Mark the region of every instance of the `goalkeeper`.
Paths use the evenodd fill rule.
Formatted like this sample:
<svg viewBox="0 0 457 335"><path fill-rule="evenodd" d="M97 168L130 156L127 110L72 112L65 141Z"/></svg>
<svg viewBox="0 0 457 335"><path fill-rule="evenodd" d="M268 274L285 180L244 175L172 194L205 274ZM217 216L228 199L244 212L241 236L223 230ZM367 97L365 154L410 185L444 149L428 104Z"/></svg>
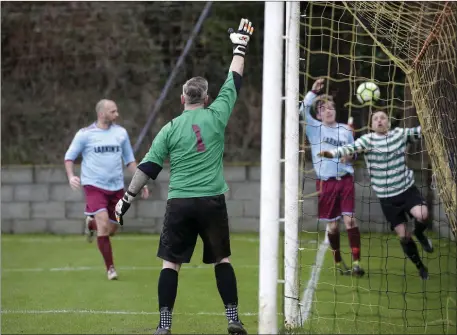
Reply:
<svg viewBox="0 0 457 335"><path fill-rule="evenodd" d="M155 179L161 170L165 159L169 156L171 172L166 212L160 239L157 256L163 260L163 268L158 279L158 293L160 320L155 334L171 334L172 313L177 293L179 271L182 263L189 263L199 234L204 244L203 263L214 264L216 283L225 308L228 321L228 333L233 334L247 334L238 316L238 301L237 284L234 270L228 258L231 254L228 219L224 193L228 191L223 172L224 133L236 101L241 85L247 46L254 29L248 19L241 19L238 31L229 33L233 46L233 57L227 78L215 100L209 107L204 108L208 101L208 83L203 77L194 77L184 84L180 102L184 105L183 113L165 125L156 136L149 151L139 165L123 198L117 203L115 213L121 225L123 217L134 199L150 178Z"/></svg>
<svg viewBox="0 0 457 335"><path fill-rule="evenodd" d="M323 159L317 156L322 149L330 150L355 141L351 129L347 126L336 122L336 112L332 97L327 95L318 95L322 92L324 85L324 79L317 79L313 85L311 91L307 93L299 110L306 123L306 134L311 145L313 164L317 177L316 188L319 193L318 200L318 216L319 220L327 223L329 244L333 252L336 269L343 274L351 274L341 257L340 246L340 236L338 221L342 215L347 232L353 260L352 274L360 277L364 275L364 271L360 265L360 257L361 239L359 229L354 218L355 200L354 177L353 179L354 170L349 161L341 163L336 159ZM314 105L318 121L311 116L311 109Z"/></svg>
<svg viewBox="0 0 457 335"><path fill-rule="evenodd" d="M404 252L416 266L422 279L428 279L428 271L421 260L415 243L407 229L407 214L412 216L415 221L415 235L425 251L429 253L433 252L432 242L424 234L428 220L428 209L425 202L416 186L413 171L406 166L405 154L406 146L411 140L418 139L421 133L421 128L396 128L391 131L388 115L383 111L376 111L372 116L371 126L374 132L364 135L351 144L329 151L320 152L319 156L330 158L344 157L359 152L365 151L365 159L370 176L372 186L380 201L383 213L399 237Z"/></svg>

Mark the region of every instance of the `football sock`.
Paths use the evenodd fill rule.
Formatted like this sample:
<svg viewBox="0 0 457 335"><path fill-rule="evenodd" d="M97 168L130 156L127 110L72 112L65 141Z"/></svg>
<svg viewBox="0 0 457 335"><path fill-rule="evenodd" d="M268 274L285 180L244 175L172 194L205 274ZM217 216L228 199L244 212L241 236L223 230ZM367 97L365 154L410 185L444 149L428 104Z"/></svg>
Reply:
<svg viewBox="0 0 457 335"><path fill-rule="evenodd" d="M354 228L347 229L348 236L350 248L351 248L353 259L354 262L358 262L360 259L360 251L361 241L360 232L358 227L352 227Z"/></svg>
<svg viewBox="0 0 457 335"><path fill-rule="evenodd" d="M159 327L171 329L172 319L172 312L176 298L177 294L178 282L178 272L173 269L166 268L161 270L158 283L158 296L159 304L160 318Z"/></svg>
<svg viewBox="0 0 457 335"><path fill-rule="evenodd" d="M416 220L416 219L414 220L415 226L414 233L420 242L421 241L427 240L426 235L425 237L424 232L427 228L427 223L423 223Z"/></svg>
<svg viewBox="0 0 457 335"><path fill-rule="evenodd" d="M341 257L340 248L340 232L338 231L334 232L336 233L328 232L328 237L330 245L331 248L333 252L334 258L335 263L340 263L342 259Z"/></svg>
<svg viewBox="0 0 457 335"><path fill-rule="evenodd" d="M405 237L400 239L400 242L404 252L411 261L415 264L418 269L424 267L424 266L420 258L416 244L413 239L409 237Z"/></svg>
<svg viewBox="0 0 457 335"><path fill-rule="evenodd" d="M237 283L235 273L233 268L230 263L220 263L215 266L215 272L217 287L220 295L225 306L226 312L226 316L228 320L239 321L238 314L238 306Z"/></svg>
<svg viewBox="0 0 457 335"><path fill-rule="evenodd" d="M113 267L113 257L111 244L109 236L98 236L97 238L97 242L99 250L103 257L107 271L112 265Z"/></svg>

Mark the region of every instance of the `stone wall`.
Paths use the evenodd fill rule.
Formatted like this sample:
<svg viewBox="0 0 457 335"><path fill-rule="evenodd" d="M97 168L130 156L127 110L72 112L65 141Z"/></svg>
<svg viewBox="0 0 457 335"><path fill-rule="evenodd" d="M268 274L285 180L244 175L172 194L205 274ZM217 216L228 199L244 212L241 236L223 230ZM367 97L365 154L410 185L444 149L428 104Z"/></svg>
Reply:
<svg viewBox="0 0 457 335"><path fill-rule="evenodd" d="M1 224L3 233L32 233L45 232L59 234L79 234L83 232L84 222L84 196L82 191L74 191L69 187L63 166L3 166L1 178ZM226 195L231 228L236 232L259 232L260 194L260 166L234 166L226 165L225 170L225 177L230 189ZM169 175L169 169L164 169L156 181L149 183L151 194L148 200L136 200L125 217L126 222L122 231L152 233L156 233L160 231L166 204ZM389 231L382 214L379 203L375 196L363 171L359 170L356 175L356 217L364 221L361 225L362 231ZM303 230L314 231L318 228L316 221L317 198L314 194L303 200L301 226ZM448 225L442 207L438 203L435 207L436 228L441 230L442 234L449 233ZM311 194L315 191L314 173L304 177L304 193ZM126 171L126 185L130 180L130 173ZM418 187L422 178L417 177ZM281 206L281 217L285 214ZM320 225L319 229L326 229ZM429 188L420 188L425 191ZM285 194L281 194L282 200Z"/></svg>

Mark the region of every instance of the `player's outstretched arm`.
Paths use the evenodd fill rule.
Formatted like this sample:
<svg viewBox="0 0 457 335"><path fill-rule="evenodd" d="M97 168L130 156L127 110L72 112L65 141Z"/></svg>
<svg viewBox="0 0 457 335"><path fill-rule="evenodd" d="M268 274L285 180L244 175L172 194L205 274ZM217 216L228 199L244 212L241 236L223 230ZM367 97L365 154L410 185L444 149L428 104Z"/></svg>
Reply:
<svg viewBox="0 0 457 335"><path fill-rule="evenodd" d="M214 102L208 107L218 119L222 128L226 126L230 117L237 99L241 86L244 69L245 56L247 51L247 47L254 30L251 22L247 19L241 19L238 30L236 32L232 29L229 29L229 36L233 46L233 57L226 80L222 86Z"/></svg>
<svg viewBox="0 0 457 335"><path fill-rule="evenodd" d="M311 109L314 102L318 95L322 92L324 85L325 80L322 78L315 80L311 90L306 94L304 99L300 105L299 110L301 117L305 120L306 124L306 132L308 136L312 136L314 132L320 131L321 122L315 119L311 114Z"/></svg>
<svg viewBox="0 0 457 335"><path fill-rule="evenodd" d="M229 72L235 72L242 76L244 69L244 59L249 41L253 33L254 29L251 22L247 19L241 19L237 32L231 28L229 29L230 39L233 45L233 57L232 62L230 66Z"/></svg>
<svg viewBox="0 0 457 335"><path fill-rule="evenodd" d="M407 128L405 128L404 131L408 141L414 141L421 138L421 126L417 126L419 127Z"/></svg>
<svg viewBox="0 0 457 335"><path fill-rule="evenodd" d="M219 124L222 129L226 127L231 114L235 105L241 87L241 83L244 69L244 58L246 55L248 44L254 30L251 22L247 19L241 19L237 32L229 28L230 37L233 47L233 59L226 79L213 103L208 107L220 122Z"/></svg>
<svg viewBox="0 0 457 335"><path fill-rule="evenodd" d="M332 158L336 157L338 158L350 156L354 155L356 153L360 153L363 151L368 149L369 145L367 139L363 136L358 139L352 144L348 144L337 148L337 149L329 151L323 151L319 153L318 154L319 157Z"/></svg>

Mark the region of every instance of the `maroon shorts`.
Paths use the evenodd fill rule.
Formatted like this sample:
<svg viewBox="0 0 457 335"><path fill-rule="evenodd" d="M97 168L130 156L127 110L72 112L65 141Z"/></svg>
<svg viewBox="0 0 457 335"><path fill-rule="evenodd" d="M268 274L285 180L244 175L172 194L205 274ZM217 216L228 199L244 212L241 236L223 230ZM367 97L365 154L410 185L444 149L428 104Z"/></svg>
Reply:
<svg viewBox="0 0 457 335"><path fill-rule="evenodd" d="M330 221L336 220L343 215L351 215L354 213L355 203L354 179L352 175L345 175L339 180L335 178L324 180L316 180L316 189L319 193L318 198L318 218L323 220Z"/></svg>
<svg viewBox="0 0 457 335"><path fill-rule="evenodd" d="M84 185L84 189L86 200L86 206L84 214L87 215L94 215L99 212L103 211L107 211L109 217L112 222L117 222L114 214L116 203L122 198L124 194L124 190L122 189L115 191L110 191L106 190L90 185Z"/></svg>

